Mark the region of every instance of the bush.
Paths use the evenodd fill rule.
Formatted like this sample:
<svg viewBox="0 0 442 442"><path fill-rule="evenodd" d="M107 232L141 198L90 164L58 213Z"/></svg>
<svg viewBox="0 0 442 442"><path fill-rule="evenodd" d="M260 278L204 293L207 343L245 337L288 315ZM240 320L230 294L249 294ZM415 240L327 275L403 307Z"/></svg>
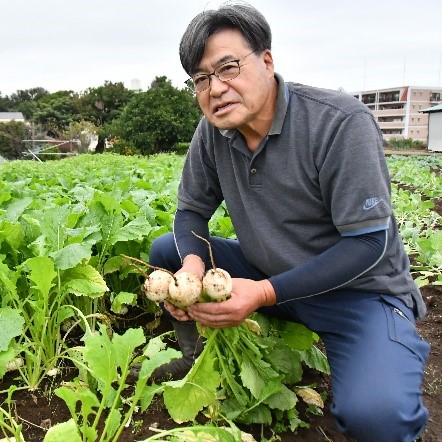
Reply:
<svg viewBox="0 0 442 442"><path fill-rule="evenodd" d="M401 149L426 149L428 145L424 142L410 138L394 137L384 141L384 145L386 148Z"/></svg>

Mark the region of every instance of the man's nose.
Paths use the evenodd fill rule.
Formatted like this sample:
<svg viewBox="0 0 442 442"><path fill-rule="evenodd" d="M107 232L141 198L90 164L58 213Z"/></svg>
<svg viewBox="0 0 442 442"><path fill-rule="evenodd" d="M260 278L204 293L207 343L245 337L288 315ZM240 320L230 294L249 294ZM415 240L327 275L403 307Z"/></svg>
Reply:
<svg viewBox="0 0 442 442"><path fill-rule="evenodd" d="M222 81L215 75L211 76L210 93L213 96L218 96L224 92L228 89L228 82Z"/></svg>

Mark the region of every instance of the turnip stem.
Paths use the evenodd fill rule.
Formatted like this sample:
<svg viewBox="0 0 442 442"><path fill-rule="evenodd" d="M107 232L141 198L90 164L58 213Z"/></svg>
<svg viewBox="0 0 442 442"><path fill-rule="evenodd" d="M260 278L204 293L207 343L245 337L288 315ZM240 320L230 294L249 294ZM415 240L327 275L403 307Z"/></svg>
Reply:
<svg viewBox="0 0 442 442"><path fill-rule="evenodd" d="M174 274L168 270L163 268L152 265L139 259L122 254L123 257L132 261L143 265L149 268L156 270L160 270L165 272L171 275L175 280ZM139 270L142 275L147 278L148 276L144 271L134 264L131 264L138 270Z"/></svg>
<svg viewBox="0 0 442 442"><path fill-rule="evenodd" d="M208 245L211 263L213 270L216 270L216 268L213 256L212 249L210 242L205 238L197 234L193 231L191 231L192 234L203 241Z"/></svg>

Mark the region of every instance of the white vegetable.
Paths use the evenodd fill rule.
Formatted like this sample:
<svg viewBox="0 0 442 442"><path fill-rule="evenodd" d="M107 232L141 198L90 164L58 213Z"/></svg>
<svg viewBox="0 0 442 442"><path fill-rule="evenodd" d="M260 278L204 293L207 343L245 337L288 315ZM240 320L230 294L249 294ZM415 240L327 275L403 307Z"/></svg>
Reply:
<svg viewBox="0 0 442 442"><path fill-rule="evenodd" d="M186 307L196 302L200 297L202 290L202 282L195 274L188 272L183 272L176 275L175 280L172 280L169 285L169 301L179 307Z"/></svg>
<svg viewBox="0 0 442 442"><path fill-rule="evenodd" d="M20 367L23 366L23 359L19 357L13 359L9 362L6 365L6 371L12 371L16 370Z"/></svg>
<svg viewBox="0 0 442 442"><path fill-rule="evenodd" d="M161 302L167 299L169 295L169 287L170 283L174 281L173 276L169 273L165 271L161 270L154 270L145 281L144 286L144 290L147 298L155 302Z"/></svg>
<svg viewBox="0 0 442 442"><path fill-rule="evenodd" d="M55 377L59 372L59 369L57 368L53 368L49 370L48 370L46 374L51 377Z"/></svg>
<svg viewBox="0 0 442 442"><path fill-rule="evenodd" d="M219 302L228 299L230 296L232 288L232 280L230 274L226 271L220 268L216 268L207 271L203 279L203 292L207 294L211 299Z"/></svg>

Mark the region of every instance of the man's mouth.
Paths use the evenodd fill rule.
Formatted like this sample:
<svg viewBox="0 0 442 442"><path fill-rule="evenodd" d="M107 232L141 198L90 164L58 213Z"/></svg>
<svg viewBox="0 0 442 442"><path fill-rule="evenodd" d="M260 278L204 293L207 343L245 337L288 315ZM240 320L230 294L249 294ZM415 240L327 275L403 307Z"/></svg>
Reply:
<svg viewBox="0 0 442 442"><path fill-rule="evenodd" d="M234 104L235 103L229 102L227 103L223 103L214 107L214 111L213 113L215 114L219 112L226 110Z"/></svg>

